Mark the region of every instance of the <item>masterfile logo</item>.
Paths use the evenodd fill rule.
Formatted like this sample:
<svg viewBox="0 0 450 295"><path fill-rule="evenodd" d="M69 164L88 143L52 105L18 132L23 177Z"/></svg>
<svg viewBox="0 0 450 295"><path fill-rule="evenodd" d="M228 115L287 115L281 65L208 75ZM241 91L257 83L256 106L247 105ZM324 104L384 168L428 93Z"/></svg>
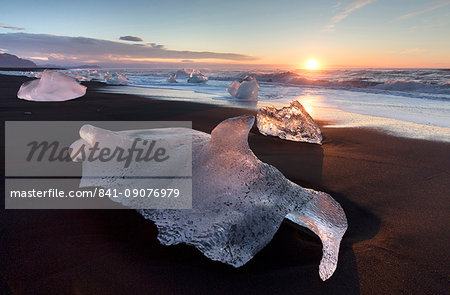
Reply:
<svg viewBox="0 0 450 295"><path fill-rule="evenodd" d="M51 122L46 121L34 122L8 121L5 125L5 190L6 194L5 209L61 209L94 208L98 209L127 208L118 204L113 200L125 200L128 208L141 209L187 209L192 207L192 137L184 131L191 129L191 122L119 122L114 121L102 122L81 122L67 121Z"/></svg>

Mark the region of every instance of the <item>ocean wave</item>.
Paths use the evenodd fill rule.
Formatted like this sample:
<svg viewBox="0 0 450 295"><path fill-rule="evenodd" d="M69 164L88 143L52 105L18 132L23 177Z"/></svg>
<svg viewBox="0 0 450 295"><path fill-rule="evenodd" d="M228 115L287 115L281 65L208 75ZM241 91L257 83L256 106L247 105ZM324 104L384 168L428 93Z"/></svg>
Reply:
<svg viewBox="0 0 450 295"><path fill-rule="evenodd" d="M342 70L338 71L319 72L312 77L306 73L291 71L265 73L253 72L244 72L223 74L216 76L210 76L210 80L229 81L242 79L246 75L253 75L260 83L275 83L298 86L317 87L350 90L376 92L382 91L411 93L422 94L436 94L450 96L450 88L449 75L441 70L413 70L409 71L399 70Z"/></svg>
<svg viewBox="0 0 450 295"><path fill-rule="evenodd" d="M374 88L383 90L406 91L411 91L429 93L446 94L450 94L450 83L440 84L435 84L419 82L404 80L398 80L394 81L390 81L382 84L375 85Z"/></svg>
<svg viewBox="0 0 450 295"><path fill-rule="evenodd" d="M221 90L227 88L223 84L242 79L249 75L254 76L264 89L268 86L294 86L304 88L322 88L396 95L432 99L441 99L450 100L450 69L413 69L409 70L399 69L352 69L311 71L295 70L288 71L276 70L219 70L203 69L200 71L207 76L210 82L202 86L202 90L216 87ZM129 77L132 85L142 85L152 87L165 86L167 77L172 73L176 73L180 75L177 87L187 87L186 76L192 69L175 70L171 69L161 70L122 70L116 71ZM10 72L7 74L19 74L33 77L41 73L20 72L14 73ZM95 80L95 77L79 71L69 70L74 74L87 76ZM94 71L100 76L107 74L106 69Z"/></svg>

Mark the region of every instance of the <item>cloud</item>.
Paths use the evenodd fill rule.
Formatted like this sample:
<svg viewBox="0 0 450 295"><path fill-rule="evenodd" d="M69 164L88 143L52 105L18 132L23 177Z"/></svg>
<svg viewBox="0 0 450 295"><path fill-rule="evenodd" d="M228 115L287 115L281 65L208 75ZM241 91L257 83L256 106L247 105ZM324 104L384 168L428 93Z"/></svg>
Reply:
<svg viewBox="0 0 450 295"><path fill-rule="evenodd" d="M121 40L128 41L139 42L143 41L143 39L139 37L135 36L122 36L118 39Z"/></svg>
<svg viewBox="0 0 450 295"><path fill-rule="evenodd" d="M357 10L375 1L376 0L356 0L351 2L347 5L341 9L339 11L336 15L334 15L330 22L330 24L326 26L323 30L324 31L334 31L337 24L342 21L346 18L352 13ZM338 8L342 6L339 2L339 5L334 7L334 8Z"/></svg>
<svg viewBox="0 0 450 295"><path fill-rule="evenodd" d="M152 47L152 48L161 49L165 48L164 45L160 45L155 43L148 43L146 44Z"/></svg>
<svg viewBox="0 0 450 295"><path fill-rule="evenodd" d="M429 12L433 11L442 7L446 6L450 4L450 1L437 1L430 5L419 10L416 10L403 15L397 18L397 20L405 19L410 18Z"/></svg>
<svg viewBox="0 0 450 295"><path fill-rule="evenodd" d="M15 30L25 30L25 28L12 26L8 24L2 23L0 23L0 28Z"/></svg>
<svg viewBox="0 0 450 295"><path fill-rule="evenodd" d="M184 59L180 61L183 63L192 63L195 61L191 60Z"/></svg>
<svg viewBox="0 0 450 295"><path fill-rule="evenodd" d="M150 62L154 59L213 59L235 61L249 61L256 60L256 58L248 55L205 51L185 51L165 49L164 46L151 43L149 45L139 46L119 42L97 39L82 37L72 37L42 34L16 33L5 33L0 35L0 44L9 51L20 56L29 57L34 56L45 57L49 57L53 60L57 57L66 60L72 60L79 63L89 60L97 60L104 63L112 62L121 63L132 62L134 63L139 62L143 63Z"/></svg>

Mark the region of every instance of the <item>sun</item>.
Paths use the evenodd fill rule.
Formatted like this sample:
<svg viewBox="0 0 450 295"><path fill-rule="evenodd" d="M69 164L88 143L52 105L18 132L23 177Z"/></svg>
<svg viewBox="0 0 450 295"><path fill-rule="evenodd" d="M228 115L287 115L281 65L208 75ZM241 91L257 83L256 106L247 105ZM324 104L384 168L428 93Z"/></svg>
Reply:
<svg viewBox="0 0 450 295"><path fill-rule="evenodd" d="M305 67L308 70L317 70L319 68L319 64L315 59L311 59L306 62Z"/></svg>

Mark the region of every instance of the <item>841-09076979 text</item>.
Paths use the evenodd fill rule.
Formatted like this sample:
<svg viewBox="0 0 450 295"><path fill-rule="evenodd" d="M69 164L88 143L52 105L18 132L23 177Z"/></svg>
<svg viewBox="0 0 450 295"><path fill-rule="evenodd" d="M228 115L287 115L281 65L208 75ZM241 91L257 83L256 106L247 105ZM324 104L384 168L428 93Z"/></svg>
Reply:
<svg viewBox="0 0 450 295"><path fill-rule="evenodd" d="M105 196L108 197L129 197L138 198L136 197L145 198L145 197L149 198L153 197L157 198L159 197L164 198L168 198L172 197L176 198L180 196L180 190L178 189L166 188L168 189L153 189L149 188L145 189L124 189L123 191L116 189L105 189L101 188L98 192L100 198Z"/></svg>

